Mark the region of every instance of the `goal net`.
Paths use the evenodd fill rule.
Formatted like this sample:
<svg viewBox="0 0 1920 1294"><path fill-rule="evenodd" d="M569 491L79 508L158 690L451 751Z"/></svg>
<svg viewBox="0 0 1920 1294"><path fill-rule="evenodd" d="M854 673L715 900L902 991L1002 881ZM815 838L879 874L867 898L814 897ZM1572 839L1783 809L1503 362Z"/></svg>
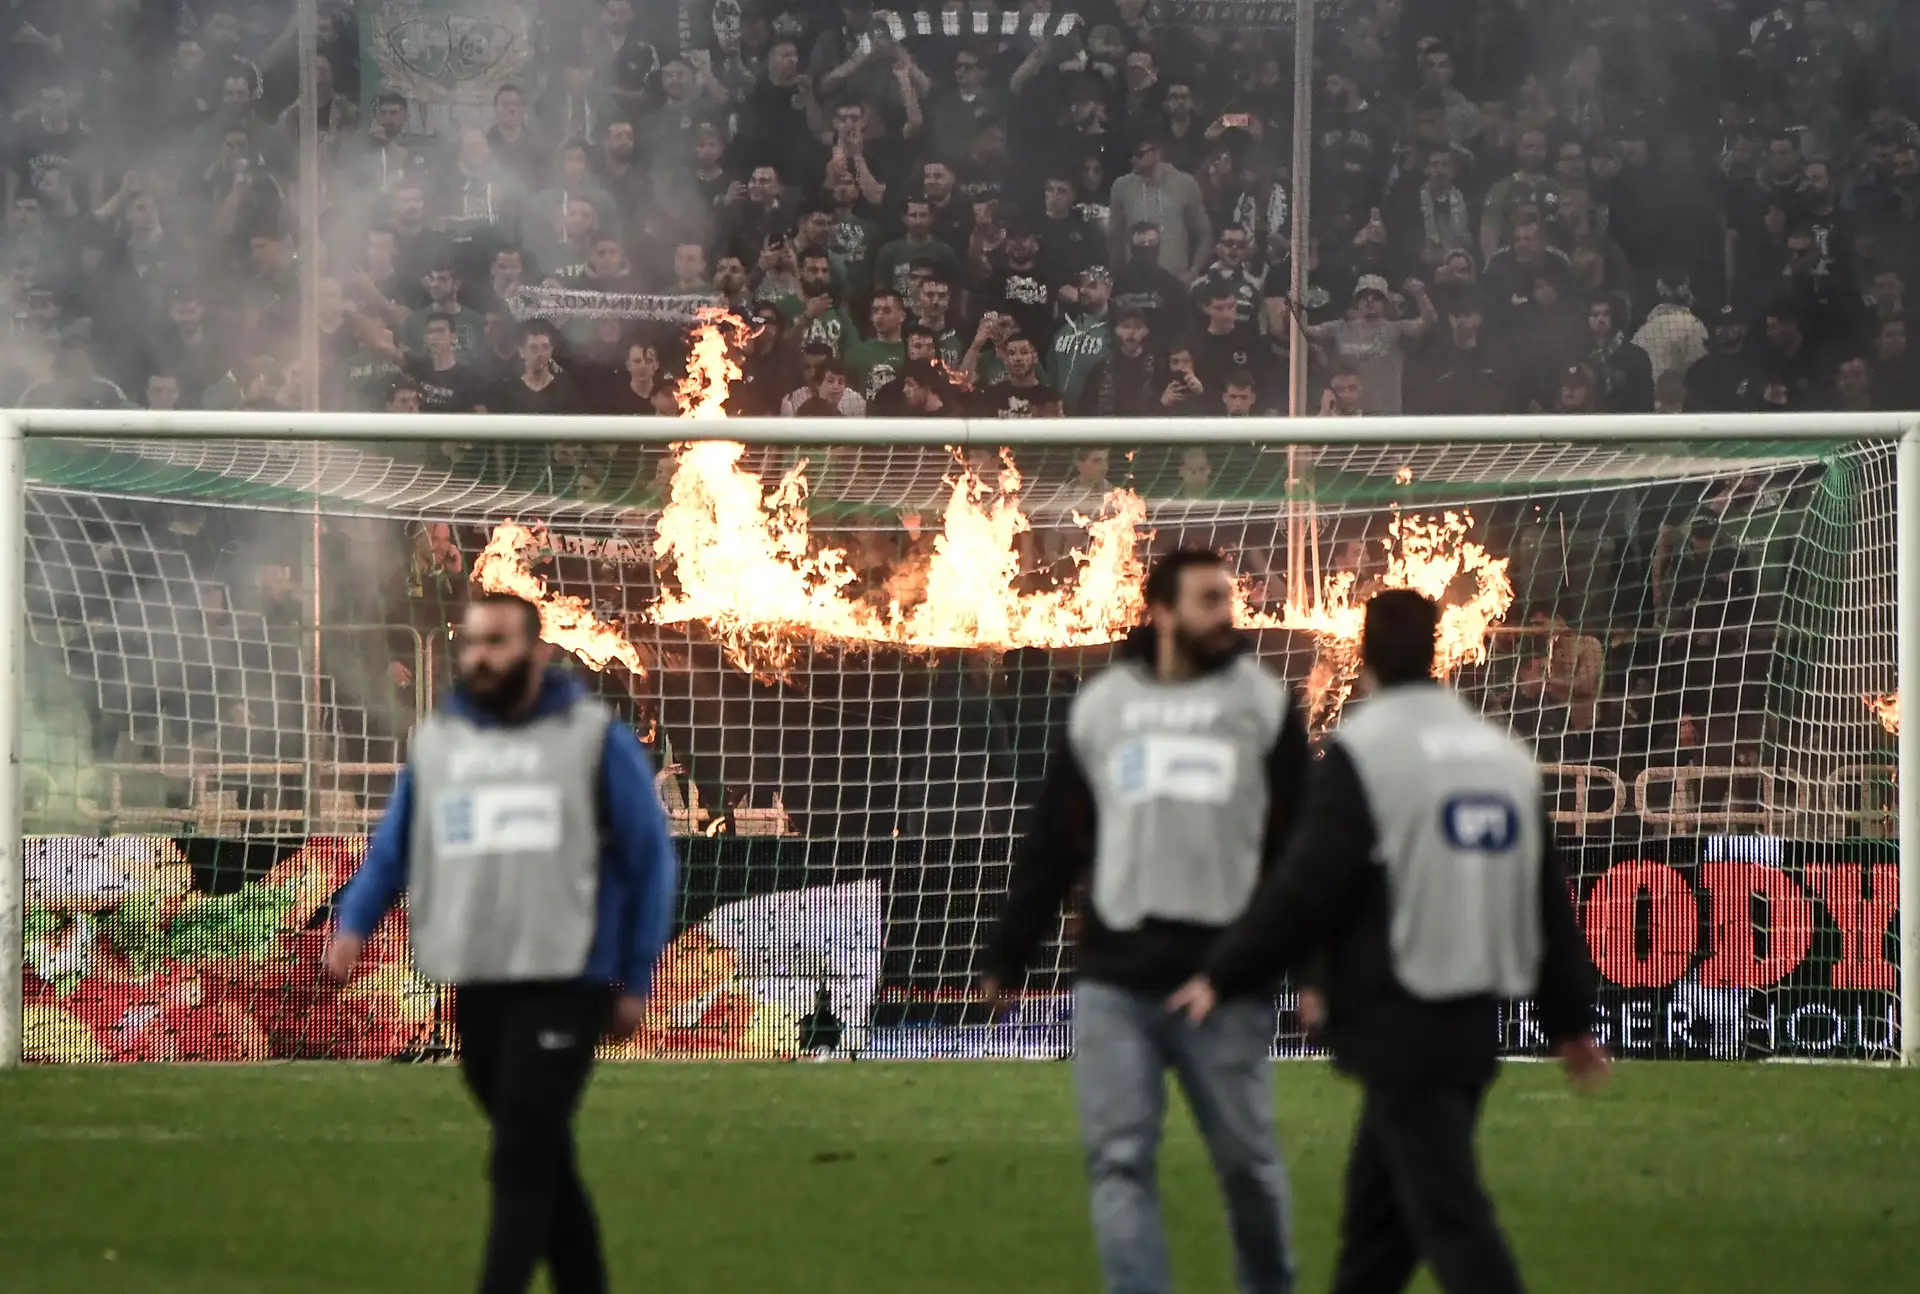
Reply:
<svg viewBox="0 0 1920 1294"><path fill-rule="evenodd" d="M938 446L669 443L675 423L642 419L622 443L411 442L399 416L389 442L35 440L29 443L25 709L27 1053L43 1061L432 1056L452 1045L449 1003L410 970L401 913L377 937L368 970L341 990L316 969L333 902L385 806L412 722L450 689L452 627L473 584L531 593L576 671L629 720L652 753L685 864L681 911L646 1031L612 1051L626 1057L1060 1055L1071 1047L1067 939L1053 941L1011 1017L989 1023L969 992L977 950L1005 887L1011 849L1075 690L1137 620L1144 564L1176 546L1217 546L1234 561L1252 650L1306 692L1323 733L1351 703L1360 604L1379 588L1409 584L1443 601L1449 679L1484 712L1533 743L1546 770L1603 996L1597 1028L1624 1055L1884 1057L1896 1048L1894 451L1819 441L1361 445L1292 450L1222 438L949 451ZM1539 1050L1543 1038L1523 1002L1502 1021L1508 1051ZM1310 1049L1284 992L1277 1050Z"/></svg>

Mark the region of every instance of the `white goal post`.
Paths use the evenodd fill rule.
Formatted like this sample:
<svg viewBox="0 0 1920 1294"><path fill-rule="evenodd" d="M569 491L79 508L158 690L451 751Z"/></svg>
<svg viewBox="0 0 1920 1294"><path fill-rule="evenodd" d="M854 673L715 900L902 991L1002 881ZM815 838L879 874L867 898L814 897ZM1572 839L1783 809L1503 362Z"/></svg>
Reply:
<svg viewBox="0 0 1920 1294"><path fill-rule="evenodd" d="M1056 448L1112 443L1139 446L1223 445L1281 447L1456 445L1599 445L1819 441L1834 445L1897 445L1894 530L1898 688L1920 694L1920 414L1852 414L1581 417L1310 419L1073 420L1069 421L736 419L732 420L360 414L176 413L0 410L0 640L0 725L8 753L0 775L0 1069L22 1064L25 1024L23 955L27 901L23 839L23 685L27 669L27 535L28 439L115 442L146 441L572 443L666 444L699 441L855 447ZM1920 725L1906 724L1897 738L1899 890L1898 994L1901 1064L1920 1065L1920 1033L1903 1026L1920 1016L1920 774Z"/></svg>

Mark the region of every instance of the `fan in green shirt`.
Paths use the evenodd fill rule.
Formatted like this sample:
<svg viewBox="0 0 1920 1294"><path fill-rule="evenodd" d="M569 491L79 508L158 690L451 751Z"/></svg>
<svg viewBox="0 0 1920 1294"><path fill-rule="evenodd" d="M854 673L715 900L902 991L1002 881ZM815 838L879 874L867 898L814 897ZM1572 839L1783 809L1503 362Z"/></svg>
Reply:
<svg viewBox="0 0 1920 1294"><path fill-rule="evenodd" d="M858 331L847 311L837 303L833 290L831 257L823 250L814 249L803 253L799 260L799 292L797 296L783 296L774 302L797 332L797 344L801 347L817 343L829 345L835 357L844 357L847 349L859 339Z"/></svg>
<svg viewBox="0 0 1920 1294"><path fill-rule="evenodd" d="M1108 306L1111 290L1111 277L1103 267L1091 267L1081 273L1077 311L1068 315L1054 336L1051 348L1051 382L1060 392L1067 407L1075 407L1085 383L1112 348L1112 331Z"/></svg>
<svg viewBox="0 0 1920 1294"><path fill-rule="evenodd" d="M404 355L393 342L390 330L382 324L370 330L377 335L368 343L346 357L343 367L343 377L350 391L356 409L362 411L380 411L385 407L386 399L396 380L403 376Z"/></svg>
<svg viewBox="0 0 1920 1294"><path fill-rule="evenodd" d="M906 320L905 304L899 294L884 288L875 293L870 306L872 337L848 348L844 357L862 394L871 402L879 389L901 376L906 358L906 348L902 333Z"/></svg>
<svg viewBox="0 0 1920 1294"><path fill-rule="evenodd" d="M425 327L433 315L443 314L452 319L456 354L460 362L471 363L482 353L485 337L485 319L478 313L460 302L461 281L449 261L436 266L422 278L429 300L425 307L415 311L407 318L403 339L406 350L416 354L425 352Z"/></svg>
<svg viewBox="0 0 1920 1294"><path fill-rule="evenodd" d="M960 263L952 248L942 241L933 237L931 207L923 200L909 200L905 206L903 220L907 235L881 247L875 261L873 281L877 286L890 286L905 297L909 293L912 264L916 261L927 260L938 266L950 281L960 277Z"/></svg>
<svg viewBox="0 0 1920 1294"><path fill-rule="evenodd" d="M874 258L882 243L882 226L857 211L862 197L857 180L843 176L832 185L833 207L829 246L842 257L846 269L850 294L855 297L864 296L871 290Z"/></svg>
<svg viewBox="0 0 1920 1294"><path fill-rule="evenodd" d="M915 289L916 295L906 297L916 322L927 330L934 339L938 356L948 369L957 371L968 349L969 337L948 323L951 311L953 290L951 280L934 277L921 282Z"/></svg>
<svg viewBox="0 0 1920 1294"><path fill-rule="evenodd" d="M814 204L805 209L800 218L795 237L795 251L797 259L814 250L825 252L829 259L832 287L845 299L850 299L853 294L854 277L852 267L834 243L833 210L824 204Z"/></svg>

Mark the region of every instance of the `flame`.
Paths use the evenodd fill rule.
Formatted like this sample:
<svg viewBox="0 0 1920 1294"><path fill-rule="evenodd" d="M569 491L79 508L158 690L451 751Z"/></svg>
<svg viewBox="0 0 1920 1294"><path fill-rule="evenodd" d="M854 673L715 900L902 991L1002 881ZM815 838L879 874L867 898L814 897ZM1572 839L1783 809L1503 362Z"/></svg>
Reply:
<svg viewBox="0 0 1920 1294"><path fill-rule="evenodd" d="M1385 542L1387 562L1379 580L1383 588L1411 588L1441 604L1435 664L1436 675L1444 679L1463 666L1486 660L1488 631L1503 618L1513 599L1508 559L1494 559L1483 546L1468 539L1472 524L1472 513L1447 511L1439 518L1401 514L1396 510ZM1306 686L1315 723L1323 726L1336 720L1358 675L1358 653L1366 598L1356 586L1356 574L1347 570L1327 576L1314 604L1290 591L1287 605L1278 613L1256 613L1243 601L1242 622L1254 628L1279 628L1309 632L1315 636L1321 652Z"/></svg>
<svg viewBox="0 0 1920 1294"><path fill-rule="evenodd" d="M513 593L538 605L541 614L541 638L564 648L597 672L616 659L639 677L647 673L636 648L616 627L599 619L584 598L548 591L545 580L533 572L529 560L550 548L544 534L509 520L497 526L473 567L473 579L489 591Z"/></svg>
<svg viewBox="0 0 1920 1294"><path fill-rule="evenodd" d="M1410 465L1404 465L1397 470L1394 479L1396 484L1403 485L1411 483L1413 479L1413 471Z"/></svg>
<svg viewBox="0 0 1920 1294"><path fill-rule="evenodd" d="M1881 725L1888 733L1897 735L1900 730L1900 693L1896 691L1885 695L1867 695L1862 699Z"/></svg>
<svg viewBox="0 0 1920 1294"><path fill-rule="evenodd" d="M939 375L943 377L949 386L958 390L971 391L974 387L973 377L962 370L949 365L940 355L936 354L931 361Z"/></svg>
<svg viewBox="0 0 1920 1294"><path fill-rule="evenodd" d="M747 324L723 308L703 307L698 311L690 339L687 373L675 389L683 418L709 420L726 417L724 407L733 382L742 377L742 368L733 353L744 345L750 335Z"/></svg>
<svg viewBox="0 0 1920 1294"><path fill-rule="evenodd" d="M669 499L657 522L656 556L671 560L679 590L664 592L652 615L660 623L704 622L742 664L750 653L775 668L783 668L792 645L773 629L831 639L874 637L870 610L844 596L845 586L855 578L840 550L811 551L805 496L804 459L787 472L774 492L764 494L759 478L739 466L746 447L737 443L714 441L680 445Z"/></svg>
<svg viewBox="0 0 1920 1294"><path fill-rule="evenodd" d="M968 464L956 460L941 528L927 553L901 561L885 607L851 596L855 573L843 550L812 543L806 509L805 459L788 469L770 493L741 463L745 447L731 442L703 442L681 446L670 498L659 519L656 555L672 561L676 589L663 594L651 615L659 623L703 622L737 663L759 674L786 669L796 643L887 643L915 649L1053 647L1105 643L1140 616L1142 569L1137 540L1146 516L1145 503L1129 491L1112 491L1097 516L1073 515L1089 539L1072 553L1078 576L1055 589L1021 592L1019 536L1031 527L1017 500L1023 482L1009 457L991 486Z"/></svg>
<svg viewBox="0 0 1920 1294"><path fill-rule="evenodd" d="M670 495L658 519L655 552L663 564L663 594L646 615L656 624L702 624L735 664L761 677L782 677L802 645L887 644L911 650L1053 648L1107 645L1141 619L1146 504L1129 489L1112 490L1094 515L1072 514L1086 541L1072 551L1073 577L1047 589L1022 589L1022 537L1033 528L1019 501L1024 483L1009 453L994 476L956 454L940 530L896 562L884 595L856 596L857 570L844 551L815 540L807 509L806 459L787 467L771 490L744 463L747 447L731 441L676 443ZM1438 519L1395 512L1387 541L1383 586L1419 589L1443 606L1436 669L1441 676L1486 658L1487 633L1513 602L1507 564L1468 539L1472 514L1448 512ZM1259 612L1243 582L1235 617L1245 627L1312 633L1320 649L1309 687L1320 723L1336 718L1354 683L1365 595L1351 571L1330 575L1318 590L1290 589L1283 609ZM643 674L636 649L581 599L549 592L526 560L542 543L529 527L509 521L498 527L474 571L483 587L520 593L542 606L542 637L572 651L597 670L616 658ZM746 324L723 311L708 309L692 332L687 375L677 389L684 418L722 419L730 385L742 375L736 353L748 337Z"/></svg>

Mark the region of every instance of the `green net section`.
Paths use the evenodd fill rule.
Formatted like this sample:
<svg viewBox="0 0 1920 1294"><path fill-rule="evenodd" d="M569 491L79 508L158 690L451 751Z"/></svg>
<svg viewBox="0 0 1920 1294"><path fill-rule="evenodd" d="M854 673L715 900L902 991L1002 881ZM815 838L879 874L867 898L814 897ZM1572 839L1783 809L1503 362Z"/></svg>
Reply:
<svg viewBox="0 0 1920 1294"><path fill-rule="evenodd" d="M1234 560L1254 652L1306 691L1331 732L1346 700L1358 604L1379 588L1408 583L1440 598L1461 626L1450 679L1482 712L1531 742L1547 773L1605 1003L1598 1027L1630 1056L1882 1055L1895 1045L1893 450L1798 443L1260 448L1226 440L1185 449L1116 445L1013 451L1021 489L1001 493L997 454L971 452L984 481L955 512L956 457L938 449L751 446L690 488L688 460L659 447L33 442L28 517L29 1024L36 1056L62 1060L432 1055L451 1043L447 996L413 976L398 916L359 983L332 990L315 969L334 900L386 805L412 723L448 690L452 626L488 561L621 645L568 644L604 668L579 671L648 744L687 868L676 940L661 971L655 1023L622 1056L777 1056L822 1049L885 1055L1059 1054L1070 1046L1064 926L1013 1020L988 1026L968 996L974 956L1006 884L1012 847L1079 683L1104 666L1138 606L1095 596L1104 577L1125 592L1154 555L1185 544L1217 547ZM1505 1045L1523 1052L1543 1043L1523 1003L1507 1016ZM1284 994L1280 1049L1306 1046ZM714 509L725 495L751 524L728 530ZM804 459L804 492L779 486Z"/></svg>

